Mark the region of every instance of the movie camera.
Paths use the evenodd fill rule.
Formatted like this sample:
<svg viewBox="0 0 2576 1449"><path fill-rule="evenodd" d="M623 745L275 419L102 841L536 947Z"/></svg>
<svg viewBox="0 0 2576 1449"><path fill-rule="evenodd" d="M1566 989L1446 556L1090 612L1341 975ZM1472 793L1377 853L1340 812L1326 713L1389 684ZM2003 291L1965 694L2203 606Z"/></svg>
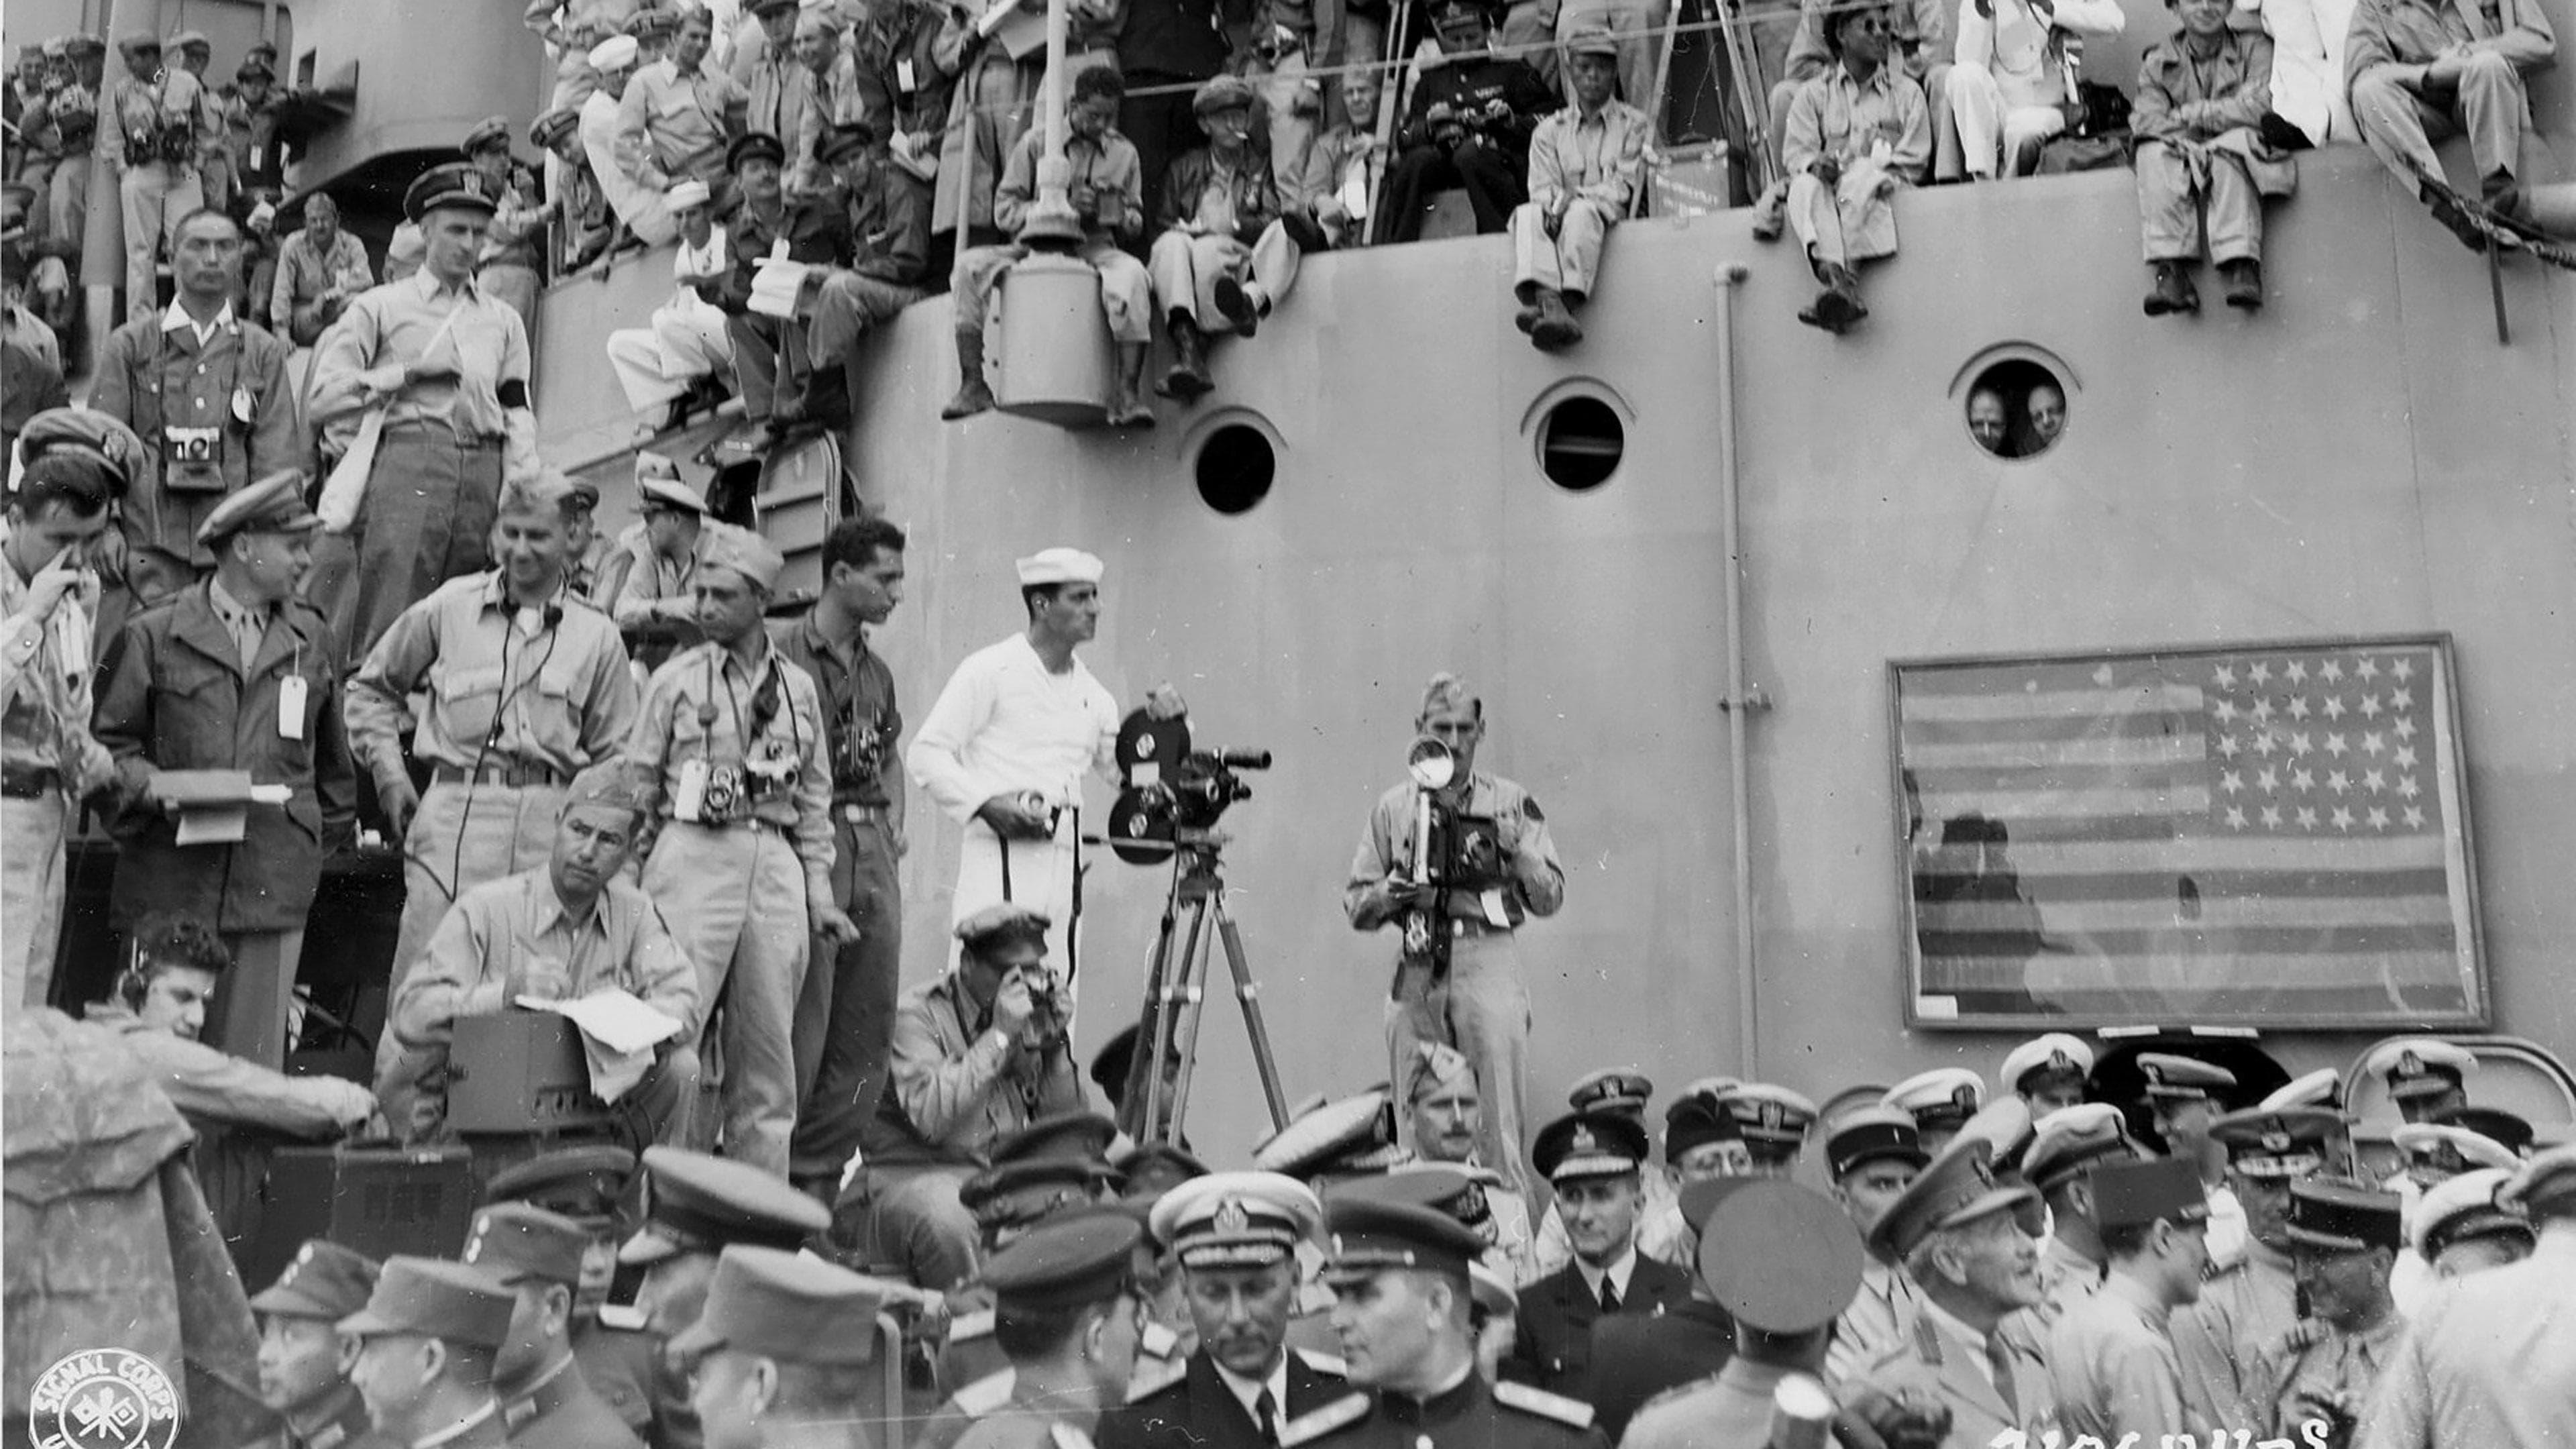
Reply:
<svg viewBox="0 0 2576 1449"><path fill-rule="evenodd" d="M1209 830L1232 804L1251 797L1252 790L1238 772L1267 770L1273 764L1271 751L1246 749L1194 750L1186 716L1159 720L1140 707L1123 721L1114 748L1122 785L1111 812L1107 839L1120 860L1147 866L1167 861L1176 847Z"/></svg>

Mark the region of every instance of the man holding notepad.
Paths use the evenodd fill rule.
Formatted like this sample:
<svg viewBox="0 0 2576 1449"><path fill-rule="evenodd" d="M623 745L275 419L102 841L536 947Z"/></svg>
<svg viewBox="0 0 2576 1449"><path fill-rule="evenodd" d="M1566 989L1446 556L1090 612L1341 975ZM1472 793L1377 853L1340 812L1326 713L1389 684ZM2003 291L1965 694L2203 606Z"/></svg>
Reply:
<svg viewBox="0 0 2576 1449"><path fill-rule="evenodd" d="M448 912L389 1007L387 1031L397 1047L379 1073L378 1092L389 1120L419 1137L442 1116L449 1048L457 1019L512 1010L523 997L564 1002L620 990L677 1027L648 1049L652 1060L616 1102L645 1143L678 1143L699 1075L695 1044L701 1015L697 974L668 932L659 910L623 872L642 828L645 797L622 763L611 761L586 768L568 788L547 865L468 889ZM649 1021L622 1000L623 1016Z"/></svg>

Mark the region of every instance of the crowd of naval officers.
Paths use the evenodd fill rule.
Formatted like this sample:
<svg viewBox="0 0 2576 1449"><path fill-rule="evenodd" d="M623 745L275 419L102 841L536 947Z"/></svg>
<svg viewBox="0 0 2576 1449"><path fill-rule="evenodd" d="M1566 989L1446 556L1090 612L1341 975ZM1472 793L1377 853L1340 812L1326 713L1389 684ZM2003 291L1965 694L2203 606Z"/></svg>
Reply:
<svg viewBox="0 0 2576 1449"><path fill-rule="evenodd" d="M1653 1113L1654 1084L1632 1068L1589 1073L1529 1145L1544 1208L1478 1160L1476 1073L1452 1047L1416 1042L1402 1081L1309 1106L1251 1148L1249 1170L1211 1171L1183 1145L1131 1142L1086 1108L1050 1112L999 1138L957 1195L976 1225L970 1274L943 1294L900 1278L811 1194L759 1166L671 1146L562 1148L498 1174L452 1256L370 1258L317 1240L258 1293L260 1386L292 1446L925 1446L930 1449L1301 1449L1305 1446L1952 1446L2240 1442L2369 1448L2576 1444L2576 1142L2537 1146L2512 1114L2472 1102L2475 1056L2438 1038L2386 1042L2364 1064L2403 1113L2404 1172L2376 1183L2363 1175L2337 1073L2322 1070L2239 1107L2228 1070L2189 1055L2139 1054L2140 1102L2104 1101L2088 1043L2056 1032L2013 1050L1993 1080L1953 1067L1819 1107L1786 1087L1704 1078ZM1095 1064L1114 1101L1123 1072Z"/></svg>

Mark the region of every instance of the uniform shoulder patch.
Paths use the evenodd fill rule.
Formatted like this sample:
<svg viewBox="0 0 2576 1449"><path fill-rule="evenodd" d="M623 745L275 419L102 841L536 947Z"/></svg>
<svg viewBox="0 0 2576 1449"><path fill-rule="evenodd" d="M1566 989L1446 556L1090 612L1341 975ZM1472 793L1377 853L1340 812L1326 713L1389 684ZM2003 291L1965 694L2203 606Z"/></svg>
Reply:
<svg viewBox="0 0 2576 1449"><path fill-rule="evenodd" d="M646 1312L637 1306L603 1303L597 1311L597 1321L602 1328L623 1332L644 1332L649 1320Z"/></svg>
<svg viewBox="0 0 2576 1449"><path fill-rule="evenodd" d="M950 1344L971 1341L991 1336L994 1331L995 1311L989 1309L958 1316L952 1319L947 1338Z"/></svg>
<svg viewBox="0 0 2576 1449"><path fill-rule="evenodd" d="M1295 1351L1308 1367L1318 1372L1332 1377L1346 1379L1349 1375L1346 1361L1339 1356L1299 1349Z"/></svg>
<svg viewBox="0 0 2576 1449"><path fill-rule="evenodd" d="M1006 1367L963 1386L953 1393L950 1400L969 1418L979 1419L997 1411L1009 1403L1015 1387L1015 1370Z"/></svg>
<svg viewBox="0 0 2576 1449"><path fill-rule="evenodd" d="M1492 1390L1495 1402L1520 1411L1553 1419L1576 1428L1586 1428L1594 1424L1594 1407L1579 1400L1509 1381L1494 1383Z"/></svg>
<svg viewBox="0 0 2576 1449"><path fill-rule="evenodd" d="M1187 1379L1188 1367L1186 1360L1140 1361L1131 1379L1127 1399L1128 1404L1136 1404L1166 1392L1182 1384Z"/></svg>
<svg viewBox="0 0 2576 1449"><path fill-rule="evenodd" d="M1367 1416L1372 1406L1371 1398L1361 1393L1351 1393L1288 1421L1279 1430L1280 1449L1292 1449L1355 1423Z"/></svg>

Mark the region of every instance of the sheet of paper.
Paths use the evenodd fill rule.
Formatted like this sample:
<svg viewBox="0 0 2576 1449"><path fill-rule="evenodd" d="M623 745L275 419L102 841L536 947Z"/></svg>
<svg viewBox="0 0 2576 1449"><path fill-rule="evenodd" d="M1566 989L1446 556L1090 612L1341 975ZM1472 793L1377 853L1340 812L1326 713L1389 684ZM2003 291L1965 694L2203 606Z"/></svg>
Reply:
<svg viewBox="0 0 2576 1449"><path fill-rule="evenodd" d="M248 805L228 805L185 809L181 812L175 834L175 843L181 846L233 844L245 840Z"/></svg>
<svg viewBox="0 0 2576 1449"><path fill-rule="evenodd" d="M608 987L579 998L550 1000L522 994L515 1003L524 1008L553 1011L570 1019L588 1037L615 1052L631 1052L650 1048L679 1033L683 1024L620 987Z"/></svg>
<svg viewBox="0 0 2576 1449"><path fill-rule="evenodd" d="M654 1046L681 1031L681 1023L620 988L609 987L580 998L553 1000L522 994L515 1003L524 1008L557 1012L573 1022L582 1034L587 1069L594 1093L604 1103L615 1103L650 1071L655 1061Z"/></svg>

